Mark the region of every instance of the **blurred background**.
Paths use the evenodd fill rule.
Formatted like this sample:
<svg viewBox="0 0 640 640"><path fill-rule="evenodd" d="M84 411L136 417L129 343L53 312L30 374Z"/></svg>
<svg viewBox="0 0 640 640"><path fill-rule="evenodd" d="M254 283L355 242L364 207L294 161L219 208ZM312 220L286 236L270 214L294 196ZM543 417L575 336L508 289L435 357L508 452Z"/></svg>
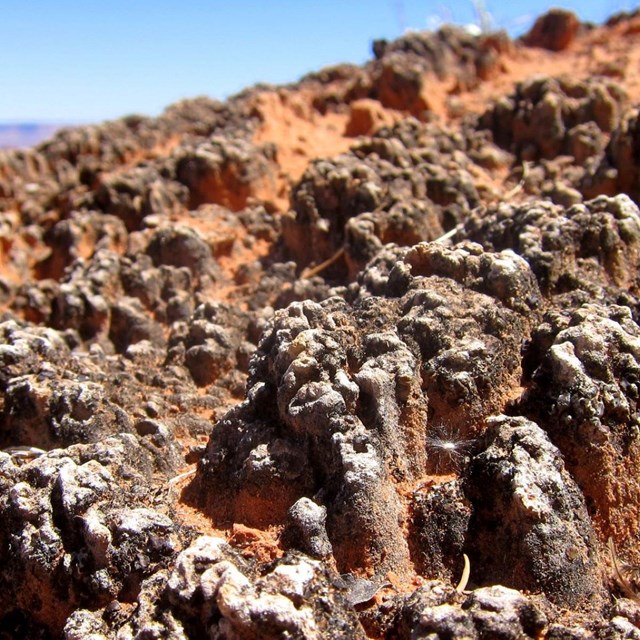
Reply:
<svg viewBox="0 0 640 640"><path fill-rule="evenodd" d="M24 146L36 143L63 125L96 122L135 113L155 116L174 101L204 94L221 100L257 82L280 84L294 81L311 71L342 62L361 64L371 57L371 41L379 38L394 39L408 30L433 30L447 22L475 28L505 29L514 37L527 32L536 17L556 5L573 11L584 21L600 23L616 12L633 10L635 3L616 0L565 0L561 3L532 0L509 2L494 0L452 0L448 2L417 0L243 0L226 1L179 0L113 0L109 2L90 0L0 0L0 146Z"/></svg>

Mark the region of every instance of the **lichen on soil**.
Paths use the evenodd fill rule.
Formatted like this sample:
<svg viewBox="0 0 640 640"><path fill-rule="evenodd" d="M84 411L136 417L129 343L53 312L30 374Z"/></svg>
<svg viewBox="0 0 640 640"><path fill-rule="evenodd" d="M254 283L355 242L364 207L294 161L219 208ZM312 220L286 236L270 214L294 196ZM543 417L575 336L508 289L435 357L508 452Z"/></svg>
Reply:
<svg viewBox="0 0 640 640"><path fill-rule="evenodd" d="M64 130L36 148L0 152L0 636L75 640L317 638L545 638L557 640L640 638L640 418L640 294L638 276L640 261L640 12L619 14L600 27L583 23L569 12L554 10L540 18L527 36L514 41L503 33L470 34L454 27L374 43L371 62L327 68L284 87L255 86L223 103L203 98L176 103L157 118L132 117L96 126Z"/></svg>

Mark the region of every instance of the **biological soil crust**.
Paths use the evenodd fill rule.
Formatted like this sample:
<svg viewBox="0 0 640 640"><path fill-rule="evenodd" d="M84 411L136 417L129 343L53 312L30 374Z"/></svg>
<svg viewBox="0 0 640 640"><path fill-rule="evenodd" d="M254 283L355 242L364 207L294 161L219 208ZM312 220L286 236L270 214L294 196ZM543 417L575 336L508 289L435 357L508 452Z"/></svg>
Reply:
<svg viewBox="0 0 640 640"><path fill-rule="evenodd" d="M619 14L598 28L554 9L518 41L501 32L476 36L454 27L374 43L371 62L327 68L284 87L254 87L223 103L203 98L176 103L156 119L134 116L97 126L64 130L34 149L0 152L0 633L13 638L546 638L567 639L640 637L638 578L640 344L638 274L640 255L640 14Z"/></svg>

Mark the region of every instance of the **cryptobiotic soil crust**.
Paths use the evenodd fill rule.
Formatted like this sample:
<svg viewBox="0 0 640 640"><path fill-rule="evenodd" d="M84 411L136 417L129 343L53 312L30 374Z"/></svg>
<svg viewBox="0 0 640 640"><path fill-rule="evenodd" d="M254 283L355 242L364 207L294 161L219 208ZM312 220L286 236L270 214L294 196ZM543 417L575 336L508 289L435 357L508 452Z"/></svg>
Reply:
<svg viewBox="0 0 640 640"><path fill-rule="evenodd" d="M158 118L131 117L101 125L66 130L34 149L1 153L0 164L0 637L45 639L472 638L640 639L640 344L638 271L640 259L640 14L619 14L602 26L586 25L568 12L552 11L519 41L498 33L474 36L453 27L374 43L371 62L324 69L285 87L256 86L223 103L201 98L172 105Z"/></svg>

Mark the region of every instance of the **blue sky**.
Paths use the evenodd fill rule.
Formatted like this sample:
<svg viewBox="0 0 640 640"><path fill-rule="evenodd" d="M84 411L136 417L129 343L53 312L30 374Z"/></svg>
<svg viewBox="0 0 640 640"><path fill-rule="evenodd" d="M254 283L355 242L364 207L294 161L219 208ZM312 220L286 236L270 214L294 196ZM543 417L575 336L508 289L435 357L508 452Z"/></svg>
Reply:
<svg viewBox="0 0 640 640"><path fill-rule="evenodd" d="M441 22L469 23L478 21L472 0L230 0L226 1L128 0L0 0L0 122L48 121L65 122L93 122L133 113L156 115L169 104L182 98L205 95L222 99L256 82L287 83L310 71L341 62L363 63L371 57L371 39L397 37L405 30L434 28ZM484 0L496 27L504 27L516 36L527 29L535 17L556 3L539 0L516 1ZM561 5L575 11L582 19L600 22L616 11L631 9L635 3L623 0L567 0Z"/></svg>

